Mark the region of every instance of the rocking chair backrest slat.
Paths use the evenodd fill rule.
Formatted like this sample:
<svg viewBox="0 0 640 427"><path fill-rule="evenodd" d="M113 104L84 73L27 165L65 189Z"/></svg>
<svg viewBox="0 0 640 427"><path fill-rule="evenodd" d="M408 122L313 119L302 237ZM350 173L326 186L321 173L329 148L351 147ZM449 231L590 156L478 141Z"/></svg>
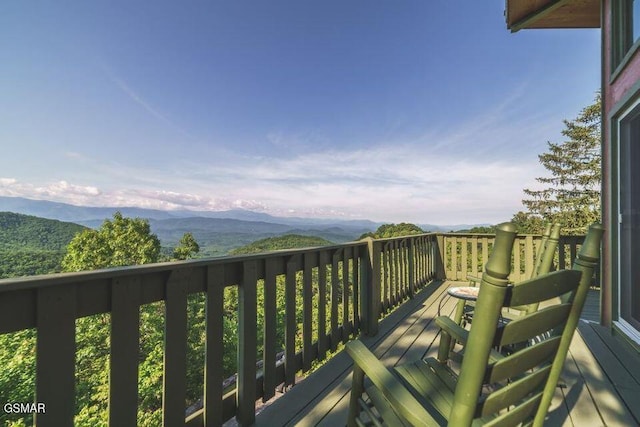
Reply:
<svg viewBox="0 0 640 427"><path fill-rule="evenodd" d="M544 334L552 331L559 326L563 325L570 313L571 304L559 304L545 308L525 317L520 317L510 322L500 329L494 342L495 346L502 347L532 340Z"/></svg>
<svg viewBox="0 0 640 427"><path fill-rule="evenodd" d="M550 365L538 370L533 374L527 377L516 380L508 387L503 388L493 393L483 401L479 408L480 410L479 416L487 416L498 412L502 409L518 402L528 395L532 389L537 389L541 391L547 378L551 366Z"/></svg>
<svg viewBox="0 0 640 427"><path fill-rule="evenodd" d="M530 398L520 405L512 410L501 414L496 418L484 424L485 427L492 427L497 426L501 427L506 426L517 426L531 418L539 407L542 395L542 393L538 393Z"/></svg>
<svg viewBox="0 0 640 427"><path fill-rule="evenodd" d="M555 297L563 295L576 289L580 276L580 272L571 270L564 270L556 272L550 273L531 280L514 285L507 294L505 302L505 307L509 307L537 303L548 300ZM566 275L574 275L567 280Z"/></svg>
<svg viewBox="0 0 640 427"><path fill-rule="evenodd" d="M526 348L518 352L515 358L515 354L501 359L488 369L487 374L486 383L490 384L500 382L516 376L526 370L534 368L551 360L560 343L560 337L554 337Z"/></svg>

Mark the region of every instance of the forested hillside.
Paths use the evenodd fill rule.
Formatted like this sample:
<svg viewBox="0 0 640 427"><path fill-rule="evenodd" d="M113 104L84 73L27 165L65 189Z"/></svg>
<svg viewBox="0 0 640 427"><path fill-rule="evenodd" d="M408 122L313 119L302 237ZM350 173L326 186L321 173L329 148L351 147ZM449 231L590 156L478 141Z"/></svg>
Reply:
<svg viewBox="0 0 640 427"><path fill-rule="evenodd" d="M150 220L151 229L159 238L164 246L174 246L185 232L191 232L200 245L199 257L216 256L233 254L235 249L253 244L256 240L279 236L287 234L300 236L319 237L326 241L341 243L354 240L362 233L362 228L342 228L335 226L321 226L309 225L305 228L270 222L241 220L226 218L214 218L193 217L162 220ZM314 246L327 244L328 243L310 243L304 246ZM280 246L271 250L284 248ZM253 253L263 251L256 249Z"/></svg>
<svg viewBox="0 0 640 427"><path fill-rule="evenodd" d="M76 224L41 218L9 212L0 212L0 278L4 278L48 273L61 271L60 264L67 246L75 234L86 228Z"/></svg>
<svg viewBox="0 0 640 427"><path fill-rule="evenodd" d="M310 247L331 245L334 243L320 237L292 234L285 235L258 240L252 243L233 250L229 253L232 255L258 253L276 250Z"/></svg>

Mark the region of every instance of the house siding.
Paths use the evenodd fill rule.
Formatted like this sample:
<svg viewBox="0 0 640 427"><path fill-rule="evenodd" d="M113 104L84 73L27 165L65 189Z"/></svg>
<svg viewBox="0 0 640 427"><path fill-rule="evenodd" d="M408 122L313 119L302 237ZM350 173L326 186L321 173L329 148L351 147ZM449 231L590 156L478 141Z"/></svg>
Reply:
<svg viewBox="0 0 640 427"><path fill-rule="evenodd" d="M633 90L637 90L640 79L640 49L635 49L631 56L625 58L621 69L617 69L617 64L612 64L612 36L614 31L612 15L613 5L617 0L603 0L602 7L602 90L603 114L602 126L603 154L602 173L603 181L602 185L603 221L608 232L603 242L601 312L601 323L610 327L617 313L617 263L616 259L617 243L617 229L618 225L617 216L617 145L613 136L615 115Z"/></svg>

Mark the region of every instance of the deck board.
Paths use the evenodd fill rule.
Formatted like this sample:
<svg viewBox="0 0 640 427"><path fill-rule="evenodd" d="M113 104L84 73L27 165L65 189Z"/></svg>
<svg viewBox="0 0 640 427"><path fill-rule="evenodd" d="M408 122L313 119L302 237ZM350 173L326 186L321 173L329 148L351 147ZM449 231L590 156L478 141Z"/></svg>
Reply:
<svg viewBox="0 0 640 427"><path fill-rule="evenodd" d="M565 418L566 425L576 426L599 425L606 425L593 402L589 389L582 374L582 370L585 369L585 362L579 353L576 355L576 345L579 345L580 338L579 334L575 334L567 358L560 382L563 386L559 387L556 391L560 391L562 398L562 412ZM549 425L555 425L549 420ZM592 363L591 359L586 361ZM592 369L593 365L588 368Z"/></svg>
<svg viewBox="0 0 640 427"><path fill-rule="evenodd" d="M602 385L611 387L612 396L608 400L598 399L597 405L601 406L606 405L612 410L603 412L607 413L611 412L615 415L617 411L621 413L630 413L635 419L637 426L640 419L640 384L637 379L638 372L637 368L640 364L640 358L634 357L604 328L590 323L582 323L579 330L581 335L588 340L584 348L585 353L593 354L595 364L603 368L598 372L590 373L588 377L595 376L594 389ZM634 425L633 418L619 419L615 416L607 425ZM620 361L626 359L626 364ZM631 371L628 367L634 367Z"/></svg>
<svg viewBox="0 0 640 427"><path fill-rule="evenodd" d="M600 336L601 330L594 329L593 323L580 322L580 333L576 333L572 342L561 380L564 387L557 388L546 424L554 426L569 426L602 425L615 426L640 425L640 418L629 409L633 404L625 403L617 389L618 385L603 372L602 360L597 360L591 352L600 353L600 358L609 362L605 367L611 369L620 369L621 362L616 363L607 352L616 351L615 342L606 344L606 335ZM263 410L257 418L256 425L307 426L323 426L332 427L345 425L351 384L352 363L346 352L342 351L311 375ZM389 367L419 358L436 355L439 339L434 320L441 304L442 314L451 314L455 308L455 300L446 296L446 289L450 286L459 286L460 282L447 281L430 284L390 315L381 321L378 336L360 338L385 365ZM628 388L627 398L633 399L637 396L634 381L638 378L631 376L632 380L621 380L620 371L612 376ZM595 306L599 296L596 292L589 295L588 305ZM627 363L633 358L634 354L623 354ZM586 316L591 319L594 311L590 309ZM640 406L636 401L635 410Z"/></svg>
<svg viewBox="0 0 640 427"><path fill-rule="evenodd" d="M433 321L425 322L425 319L434 319L440 308L442 314L451 315L455 309L455 301L448 297L444 299L444 304L440 307L445 287L441 291L435 294L436 298L431 298L424 303L424 308L417 311L403 323L406 328L401 327L387 336L381 345L374 349L374 353L389 367L398 365L407 360L413 360L424 357L425 353L434 348L433 343L437 340L438 330ZM342 424L347 417L351 376L349 375L339 388L341 397L340 401L335 403L330 412L323 414L320 410L316 413L315 409L300 419L299 425L314 425L332 427ZM319 422L314 421L320 418Z"/></svg>
<svg viewBox="0 0 640 427"><path fill-rule="evenodd" d="M338 404L349 391L351 386L350 375L352 367L352 362L346 352L339 352L328 363L321 367L312 375L297 385L289 392L262 411L256 421L256 425L293 425L298 422L302 425L316 425L326 414L326 408L330 409ZM417 294L380 322L379 333L373 337L363 337L362 341L370 348L374 349L374 354L379 357L383 355L389 350L396 352L403 349L397 343L400 339L411 326L425 318L433 318L437 310L438 303L446 291L446 286L427 286ZM312 424L306 424L308 420L313 420ZM391 359L383 357L385 361ZM319 405L323 409L316 409Z"/></svg>

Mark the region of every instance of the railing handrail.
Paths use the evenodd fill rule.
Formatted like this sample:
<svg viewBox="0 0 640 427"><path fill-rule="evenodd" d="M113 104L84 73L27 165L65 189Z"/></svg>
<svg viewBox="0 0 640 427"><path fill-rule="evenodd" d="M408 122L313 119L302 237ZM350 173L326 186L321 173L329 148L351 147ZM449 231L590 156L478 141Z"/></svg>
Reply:
<svg viewBox="0 0 640 427"><path fill-rule="evenodd" d="M172 261L147 264L107 268L87 271L55 273L0 279L0 293L17 289L33 288L37 287L66 284L79 281L128 276L135 274L153 273L188 267L198 267L221 264L235 263L252 260L263 260L285 256L291 256L315 251L341 249L341 248L366 245L366 241L354 241L339 244L291 249L276 250L252 254L230 255L192 259L181 261Z"/></svg>

